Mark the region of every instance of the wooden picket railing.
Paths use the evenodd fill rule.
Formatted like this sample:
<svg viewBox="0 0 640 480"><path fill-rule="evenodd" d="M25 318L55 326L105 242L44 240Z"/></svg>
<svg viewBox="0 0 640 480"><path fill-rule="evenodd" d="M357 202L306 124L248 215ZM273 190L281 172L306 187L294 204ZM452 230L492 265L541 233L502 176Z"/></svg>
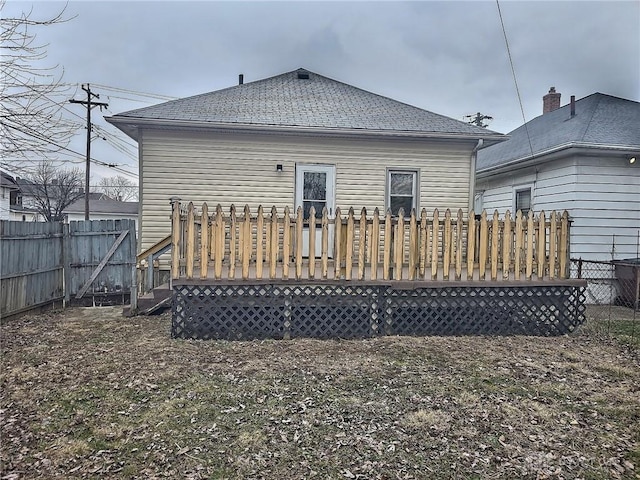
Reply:
<svg viewBox="0 0 640 480"><path fill-rule="evenodd" d="M287 207L281 214L273 206L268 213L261 207L253 214L247 205L240 214L233 206L227 214L219 205L211 214L206 203L199 210L191 203L184 205L174 201L172 215L172 277L213 281L230 280L320 280L324 279L373 281L477 280L551 280L568 278L570 220L566 211L523 215L519 211L513 219L509 211L501 220L497 211L489 218L485 210L477 220L472 210L466 219L460 209L454 216L448 209L443 216L436 208L430 216L424 208L419 215L414 211L405 219L403 211L395 218L389 211L382 217L377 209L370 215L363 208L358 216L352 207L344 215L338 207L333 218L329 218L326 208L318 218L312 207L310 214L311 219L304 219L301 207L292 215Z"/></svg>

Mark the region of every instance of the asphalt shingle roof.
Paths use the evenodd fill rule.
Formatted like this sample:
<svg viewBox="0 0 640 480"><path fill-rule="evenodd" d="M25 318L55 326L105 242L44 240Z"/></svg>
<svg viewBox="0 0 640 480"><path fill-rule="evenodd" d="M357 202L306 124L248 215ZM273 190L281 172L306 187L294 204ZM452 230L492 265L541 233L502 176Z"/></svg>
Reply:
<svg viewBox="0 0 640 480"><path fill-rule="evenodd" d="M213 124L228 124L291 127L313 127L333 129L355 129L381 131L454 134L484 137L501 134L387 98L303 69L299 69L269 78L191 97L176 100L157 105L118 114L110 118L117 120L136 119L209 122ZM308 79L299 79L299 73L308 74Z"/></svg>
<svg viewBox="0 0 640 480"><path fill-rule="evenodd" d="M509 133L509 140L481 149L478 153L477 168L479 172L530 158L534 155L562 145L576 144L595 146L622 146L640 149L640 103L600 93L594 93L575 102L575 115L571 117L569 104L538 117Z"/></svg>
<svg viewBox="0 0 640 480"><path fill-rule="evenodd" d="M111 199L104 197L98 199L94 198L90 198L89 205L90 212L95 213L113 214L136 215L138 214L138 202L124 202ZM66 213L83 213L85 210L84 197L69 205L64 211Z"/></svg>

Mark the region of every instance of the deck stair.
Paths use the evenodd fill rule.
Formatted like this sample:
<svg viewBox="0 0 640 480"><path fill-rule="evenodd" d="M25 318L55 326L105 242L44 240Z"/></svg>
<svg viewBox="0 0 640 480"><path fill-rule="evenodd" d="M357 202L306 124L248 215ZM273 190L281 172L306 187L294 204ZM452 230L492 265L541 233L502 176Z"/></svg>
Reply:
<svg viewBox="0 0 640 480"><path fill-rule="evenodd" d="M155 286L155 275L156 265L158 257L171 250L171 236L169 235L136 256L138 268L142 274L139 278L141 279L140 292L137 297L137 309L133 309L129 306L125 307L122 314L126 316L141 315L148 315L156 313L160 313L171 306L172 291L170 285L167 283Z"/></svg>

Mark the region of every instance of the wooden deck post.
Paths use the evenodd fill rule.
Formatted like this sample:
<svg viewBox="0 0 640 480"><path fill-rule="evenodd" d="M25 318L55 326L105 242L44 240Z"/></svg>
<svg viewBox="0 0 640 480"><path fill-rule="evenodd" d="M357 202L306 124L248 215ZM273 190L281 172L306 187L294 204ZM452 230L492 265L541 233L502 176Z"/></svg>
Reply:
<svg viewBox="0 0 640 480"><path fill-rule="evenodd" d="M459 209L457 215L456 223L455 262L455 279L459 281L462 276L462 258L463 254L462 250L463 222L463 214L462 209Z"/></svg>
<svg viewBox="0 0 640 480"><path fill-rule="evenodd" d="M308 236L309 234L308 251L308 275L311 280L315 277L315 268L316 246L316 213L315 208L312 204L309 211L309 229Z"/></svg>
<svg viewBox="0 0 640 480"><path fill-rule="evenodd" d="M290 213L289 206L285 206L284 212L283 225L283 256L282 275L285 280L289 278L289 271L291 259L291 230Z"/></svg>
<svg viewBox="0 0 640 480"><path fill-rule="evenodd" d="M377 272L379 260L379 248L380 234L379 213L379 209L376 207L374 210L372 222L372 232L370 244L371 244L371 261L370 259L371 271L370 276L371 280L377 280Z"/></svg>
<svg viewBox="0 0 640 480"><path fill-rule="evenodd" d="M555 277L557 250L557 227L556 212L554 209L551 213L550 218L549 243L549 277L552 281Z"/></svg>
<svg viewBox="0 0 640 480"><path fill-rule="evenodd" d="M438 253L439 247L439 213L437 207L434 211L433 216L432 241L431 268L431 279L436 281L437 276L439 257Z"/></svg>
<svg viewBox="0 0 640 480"><path fill-rule="evenodd" d="M480 221L480 234L479 257L479 276L480 280L485 280L488 249L488 231L487 214L486 210L483 210Z"/></svg>
<svg viewBox="0 0 640 480"><path fill-rule="evenodd" d="M443 280L449 280L450 271L451 253L452 241L451 243L452 236L451 217L451 213L449 208L445 212L445 216L443 230Z"/></svg>
<svg viewBox="0 0 640 480"><path fill-rule="evenodd" d="M221 204L218 204L216 208L215 221L215 247L214 270L214 275L217 281L222 278L223 261L225 253L225 226L224 215Z"/></svg>
<svg viewBox="0 0 640 480"><path fill-rule="evenodd" d="M398 214L394 238L394 255L395 259L394 264L394 280L402 280L404 253L405 230L404 226L405 222L405 213L403 208L400 208Z"/></svg>
<svg viewBox="0 0 640 480"><path fill-rule="evenodd" d="M264 210L261 204L259 205L257 214L256 225L256 279L262 279L263 275L265 242L264 221ZM251 224L249 224L249 252L251 252Z"/></svg>
<svg viewBox="0 0 640 480"><path fill-rule="evenodd" d="M180 238L182 230L181 226L180 205L180 199L176 197L172 197L171 201L172 215L172 270L172 279L179 279L180 273L179 269L180 261ZM147 268L153 268L152 265Z"/></svg>
<svg viewBox="0 0 640 480"><path fill-rule="evenodd" d="M348 213L346 234L345 269L345 280L351 280L352 277L353 259L354 227L355 222L354 215L354 210L352 206Z"/></svg>
<svg viewBox="0 0 640 480"><path fill-rule="evenodd" d="M502 251L502 276L505 280L509 279L510 273L510 267L511 259L510 259L512 244L511 221L511 214L509 210L506 210L503 226Z"/></svg>
<svg viewBox="0 0 640 480"><path fill-rule="evenodd" d="M242 279L245 280L249 278L249 267L250 269L252 239L251 230L251 217L249 205L246 204L243 212L244 218L241 227L241 234L239 240L239 251L241 255L241 260Z"/></svg>
<svg viewBox="0 0 640 480"><path fill-rule="evenodd" d="M364 280L365 274L366 253L367 219L366 212L366 208L362 207L359 225L359 231L358 258L358 272L357 276L358 280Z"/></svg>
<svg viewBox="0 0 640 480"><path fill-rule="evenodd" d="M342 247L341 239L342 237L342 221L340 207L337 207L335 215L334 244L334 279L341 279L341 269Z"/></svg>
<svg viewBox="0 0 640 480"><path fill-rule="evenodd" d="M388 209L385 216L384 238L383 261L383 280L390 280L391 260L391 254L393 237L392 218L390 209Z"/></svg>
<svg viewBox="0 0 640 480"><path fill-rule="evenodd" d="M534 245L534 215L532 210L530 210L527 217L526 248L526 268L525 277L527 280L531 280L533 269L533 265L534 257L533 259Z"/></svg>
<svg viewBox="0 0 640 480"><path fill-rule="evenodd" d="M193 278L195 247L195 214L193 202L189 202L188 206L187 217L186 240L186 278L189 279Z"/></svg>
<svg viewBox="0 0 640 480"><path fill-rule="evenodd" d="M201 241L200 264L200 279L206 279L208 275L209 247L209 224L208 207L205 201L202 206L201 225L201 231L200 235Z"/></svg>
<svg viewBox="0 0 640 480"><path fill-rule="evenodd" d="M468 217L467 240L467 279L472 281L473 277L475 268L475 241L476 237L475 228L476 225L475 220L475 212L471 210Z"/></svg>
<svg viewBox="0 0 640 480"><path fill-rule="evenodd" d="M497 210L495 210L493 216L492 224L491 241L491 281L497 281L498 263L499 234L500 226L499 215Z"/></svg>
<svg viewBox="0 0 640 480"><path fill-rule="evenodd" d="M298 281L302 276L302 258L303 236L303 210L300 205L297 210L295 232L296 230L295 241L295 277Z"/></svg>
<svg viewBox="0 0 640 480"><path fill-rule="evenodd" d="M559 277L562 279L568 278L568 269L569 261L568 263L569 241L569 223L568 212L565 210L562 215L561 220L560 242L559 253Z"/></svg>
<svg viewBox="0 0 640 480"><path fill-rule="evenodd" d="M235 279L236 261L236 254L237 232L236 210L234 205L231 205L230 212L230 240L229 245L230 249L229 258L229 268L228 279Z"/></svg>
<svg viewBox="0 0 640 480"><path fill-rule="evenodd" d="M411 211L409 233L409 253L408 276L408 280L415 280L416 278L418 267L418 237L419 233L417 225L416 211L413 208Z"/></svg>
<svg viewBox="0 0 640 480"><path fill-rule="evenodd" d="M278 223L277 210L274 204L271 209L270 232L270 240L269 261L269 279L276 279L276 273L278 254L279 250L278 231Z"/></svg>
<svg viewBox="0 0 640 480"><path fill-rule="evenodd" d="M328 276L328 262L329 230L329 224L328 211L326 206L322 209L321 232L321 277L326 280Z"/></svg>
<svg viewBox="0 0 640 480"><path fill-rule="evenodd" d="M537 247L537 275L539 279L543 279L545 275L546 257L546 217L543 209L539 214L538 224Z"/></svg>

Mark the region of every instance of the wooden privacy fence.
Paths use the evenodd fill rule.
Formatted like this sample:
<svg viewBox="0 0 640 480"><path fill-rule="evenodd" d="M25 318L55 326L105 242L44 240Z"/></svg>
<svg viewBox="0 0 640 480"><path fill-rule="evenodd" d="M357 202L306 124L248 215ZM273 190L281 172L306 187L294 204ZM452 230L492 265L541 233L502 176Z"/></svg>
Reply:
<svg viewBox="0 0 640 480"><path fill-rule="evenodd" d="M351 207L346 214L337 207L334 218L330 218L325 208L318 218L312 206L308 219L304 219L301 207L292 215L288 207L280 214L274 205L267 213L261 206L254 215L247 205L240 214L233 205L226 215L220 204L211 214L205 202L199 211L191 202L187 206L174 201L172 213L172 278L209 280L251 280L324 279L373 281L406 280L413 281L436 280L548 280L568 278L569 240L569 220L567 212L546 214L542 211L536 217L531 210L526 217L519 211L513 219L509 211L501 219L496 211L490 218L484 210L477 221L473 211L465 218L461 210L454 214L447 210L442 214L436 208L430 216L424 208L418 216L414 209L406 219L402 210L396 218L388 211L383 217L376 208L370 216L364 208L357 214Z"/></svg>
<svg viewBox="0 0 640 480"><path fill-rule="evenodd" d="M15 314L58 301L67 303L89 297L123 296L131 293L131 303L135 305L136 252L135 221L127 219L117 220L100 220L71 222L67 224L56 222L26 222L0 221L0 315L6 316Z"/></svg>

